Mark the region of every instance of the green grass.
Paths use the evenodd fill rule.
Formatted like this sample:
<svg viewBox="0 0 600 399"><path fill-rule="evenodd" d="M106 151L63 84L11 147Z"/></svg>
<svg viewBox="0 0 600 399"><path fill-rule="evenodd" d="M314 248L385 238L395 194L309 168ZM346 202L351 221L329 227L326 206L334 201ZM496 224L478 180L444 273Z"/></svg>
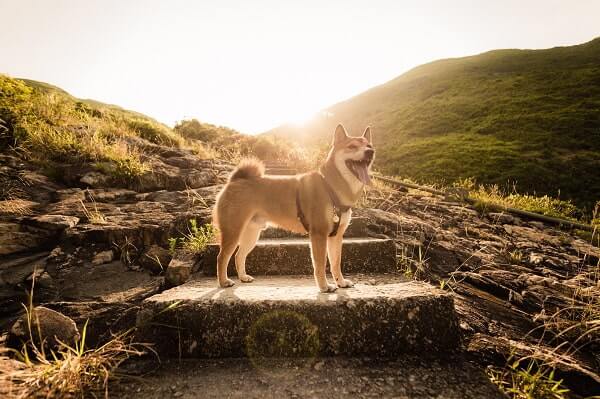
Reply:
<svg viewBox="0 0 600 399"><path fill-rule="evenodd" d="M545 195L541 196L517 193L514 186L511 191L502 190L498 185L492 185L488 186L475 184L474 179L462 179L455 183L454 186L466 189L469 193L469 197L475 201L475 207L482 213L505 209L509 207L554 217L570 220L580 220L585 216L582 210L569 200L563 200Z"/></svg>
<svg viewBox="0 0 600 399"><path fill-rule="evenodd" d="M600 197L600 118L600 38L581 45L541 50L498 50L470 57L442 60L420 66L389 82L328 108L319 118L303 127L283 126L267 133L272 136L283 137L311 146L328 142L337 123L341 122L356 136L368 125L372 125L377 155L375 166L385 174L405 176L417 181L450 184L460 179L471 177L484 184L515 184L519 192L557 197L570 200L590 213Z"/></svg>
<svg viewBox="0 0 600 399"><path fill-rule="evenodd" d="M562 381L555 378L555 373L554 369L540 365L534 360L530 360L525 367L522 365L523 361L515 361L509 364L506 369L492 368L488 369L488 375L491 381L506 395L512 399L561 399L568 398L569 389L565 388Z"/></svg>
<svg viewBox="0 0 600 399"><path fill-rule="evenodd" d="M216 230L212 224L208 224L198 227L196 219L191 219L189 222L188 232L183 235L183 237L172 237L168 239L170 252L174 255L178 248L188 253L202 253L210 243L214 241L216 234Z"/></svg>
<svg viewBox="0 0 600 399"><path fill-rule="evenodd" d="M178 147L185 144L184 138L170 128L140 114L90 100L79 100L60 89L45 83L15 79L0 74L0 117L6 127L0 144L13 146L26 157L46 170L53 170L58 165L84 166L89 165L108 174L118 181L128 183L150 170L144 160L144 153L127 141L128 137L140 137L157 144Z"/></svg>

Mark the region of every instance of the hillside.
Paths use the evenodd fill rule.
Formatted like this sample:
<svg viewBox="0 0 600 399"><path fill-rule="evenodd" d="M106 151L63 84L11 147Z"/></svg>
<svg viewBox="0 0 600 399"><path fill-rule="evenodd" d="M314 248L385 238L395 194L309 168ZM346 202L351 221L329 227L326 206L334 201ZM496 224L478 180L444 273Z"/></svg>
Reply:
<svg viewBox="0 0 600 399"><path fill-rule="evenodd" d="M283 125L265 134L293 139L304 144L318 146L327 141L336 124L342 122L356 134L367 125L372 125L378 153L376 168L388 174L395 174L421 181L450 183L461 178L474 177L478 182L504 185L515 183L518 191L561 196L589 209L600 197L600 63L600 37L585 44L541 50L499 50L462 58L441 60L420 66L384 84L323 110L322 115L303 127Z"/></svg>

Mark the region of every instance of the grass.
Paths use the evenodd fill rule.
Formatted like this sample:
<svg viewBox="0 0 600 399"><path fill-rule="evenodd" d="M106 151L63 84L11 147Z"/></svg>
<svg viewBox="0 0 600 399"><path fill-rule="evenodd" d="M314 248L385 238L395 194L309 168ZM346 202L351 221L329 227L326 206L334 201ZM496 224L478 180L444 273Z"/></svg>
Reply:
<svg viewBox="0 0 600 399"><path fill-rule="evenodd" d="M0 117L4 122L4 139L10 138L10 144L31 161L37 163L40 167L49 169L58 164L67 164L73 166L91 165L120 182L130 182L149 171L149 166L143 161L144 153L127 139L130 137L140 137L157 144L179 147L186 141L170 128L142 115L104 104L79 100L60 90L50 88L38 82L24 81L0 75Z"/></svg>
<svg viewBox="0 0 600 399"><path fill-rule="evenodd" d="M572 201L549 197L548 195L540 196L518 193L514 185L511 191L502 190L498 185L485 185L477 184L473 178L458 180L453 186L465 189L469 192L469 197L475 201L475 207L479 210L484 212L511 207L544 215L576 221L581 220L584 215L584 211L578 208Z"/></svg>
<svg viewBox="0 0 600 399"><path fill-rule="evenodd" d="M82 200L80 200L80 204L82 208L84 215L90 224L96 224L100 225L108 223L108 221L104 214L98 210L97 204L94 199L90 191L88 189L87 193L90 199L91 203L92 209L88 209L88 208Z"/></svg>
<svg viewBox="0 0 600 399"><path fill-rule="evenodd" d="M109 381L119 378L117 370L122 363L132 357L137 357L145 354L147 348L143 345L133 343L129 332L118 335L105 344L96 349L85 349L85 342L86 328L83 329L81 340L73 347L62 342L57 352L51 355L43 353L40 349L34 347L33 351L36 361L22 351L19 361L13 360L5 354L0 356L0 394L8 399L51 398L68 398L85 397L95 393L103 392L105 398L109 398Z"/></svg>
<svg viewBox="0 0 600 399"><path fill-rule="evenodd" d="M116 335L100 347L92 349L86 349L87 321L82 330L79 339L73 346L58 340L58 348L46 348L46 339L39 328L40 322L34 320L33 293L36 284L34 278L29 296L29 303L25 307L29 340L21 351L8 350L0 351L0 395L7 399L65 398L87 397L103 391L105 399L109 398L109 382L120 377L117 370L122 363L131 358L145 355L150 345L133 342L133 328Z"/></svg>
<svg viewBox="0 0 600 399"><path fill-rule="evenodd" d="M507 369L502 369L490 367L487 371L490 380L505 394L512 399L563 399L568 398L569 389L565 388L562 380L555 379L555 370L546 366L540 365L534 360L529 360L526 366L523 366L523 360L512 361Z"/></svg>
<svg viewBox="0 0 600 399"><path fill-rule="evenodd" d="M177 249L181 249L186 252L191 253L202 253L210 243L214 241L216 234L216 230L212 224L208 224L198 227L196 219L191 219L189 222L188 232L181 237L178 238L174 237L169 238L169 249L172 255L175 253Z"/></svg>

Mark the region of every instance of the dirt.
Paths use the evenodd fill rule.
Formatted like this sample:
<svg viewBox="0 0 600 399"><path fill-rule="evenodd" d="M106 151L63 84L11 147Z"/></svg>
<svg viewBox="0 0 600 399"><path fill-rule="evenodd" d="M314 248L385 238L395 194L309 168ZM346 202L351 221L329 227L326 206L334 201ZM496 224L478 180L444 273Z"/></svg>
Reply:
<svg viewBox="0 0 600 399"><path fill-rule="evenodd" d="M394 360L383 360L363 358L321 358L297 361L262 361L245 359L167 361L156 370L143 377L121 383L111 393L110 397L126 399L205 398L403 398L491 399L504 397L491 383L481 368L459 358L443 362L405 358Z"/></svg>

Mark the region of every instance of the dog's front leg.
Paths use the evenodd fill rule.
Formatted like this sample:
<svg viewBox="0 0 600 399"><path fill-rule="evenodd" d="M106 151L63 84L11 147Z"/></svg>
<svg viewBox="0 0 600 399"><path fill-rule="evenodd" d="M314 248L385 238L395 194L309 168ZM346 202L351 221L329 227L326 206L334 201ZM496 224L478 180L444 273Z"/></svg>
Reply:
<svg viewBox="0 0 600 399"><path fill-rule="evenodd" d="M328 283L326 276L327 246L327 236L323 234L310 233L312 265L313 263L315 281L321 292L332 292L337 289L336 285Z"/></svg>
<svg viewBox="0 0 600 399"><path fill-rule="evenodd" d="M341 266L341 261L343 241L343 233L341 230L336 236L332 237L328 237L327 246L327 251L332 274L336 283L338 287L343 288L348 288L353 287L354 283L350 280L344 278L342 273Z"/></svg>

